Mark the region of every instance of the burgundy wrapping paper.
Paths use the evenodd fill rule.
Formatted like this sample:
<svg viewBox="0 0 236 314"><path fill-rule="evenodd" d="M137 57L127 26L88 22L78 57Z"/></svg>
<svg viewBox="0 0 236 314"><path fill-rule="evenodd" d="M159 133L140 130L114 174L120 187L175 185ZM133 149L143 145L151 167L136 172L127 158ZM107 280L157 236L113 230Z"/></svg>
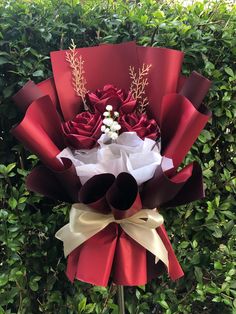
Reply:
<svg viewBox="0 0 236 314"><path fill-rule="evenodd" d="M211 114L205 110L198 111L197 108L204 108L199 103L209 87L210 83L209 80L194 72L189 79L183 79L180 72L183 57L183 53L179 51L164 48L142 47L136 46L134 42L117 45L103 45L98 47L77 49L78 53L82 55L88 67L89 68L85 69L90 89L95 89L99 86L103 86L109 79L109 83L120 84L119 87L127 87L130 82L128 74L128 69L130 65L137 67L144 63L153 65L150 72L151 77L148 88L147 93L152 100L148 109L150 114L154 114L160 122L162 137L163 154L174 159L175 170L181 162L209 118ZM24 87L15 95L14 100L20 102L22 108L26 108L29 104L30 99L34 99L47 92L51 98L53 106L57 106L57 94L59 94L61 109L66 119L73 117L81 110L79 98L76 96L71 83L71 70L65 59L65 51L58 51L51 54L52 63L54 75L54 80L50 79L38 84L38 88L32 82ZM45 134L39 134L41 131L31 133L32 140L27 139L28 135L22 137L22 131L20 126L19 129L14 131L14 135L20 139L24 144L41 158L46 165L57 168L61 166L55 160L50 160L55 154L57 150L53 142L45 138ZM46 143L50 142L50 146L51 156L44 156L41 148L40 151L29 145L29 141L39 141L39 137L41 145L47 150ZM97 67L97 73L104 73L94 77L94 61ZM175 94L162 96L169 92L173 93L180 87L180 94ZM193 100L194 104L184 96L185 94ZM99 51L96 59L93 55ZM25 118L31 121L31 116ZM109 58L112 54L115 58ZM23 93L24 97L20 97ZM100 61L95 62L95 59ZM57 89L55 92L55 85Z"/></svg>
<svg viewBox="0 0 236 314"><path fill-rule="evenodd" d="M99 233L92 237L79 247L74 250L68 257L67 270L66 272L69 279L72 281L76 278L83 281L100 286L107 286L111 273L112 264L116 247L117 238L118 232L118 228L116 224L110 224L103 230L99 232Z"/></svg>
<svg viewBox="0 0 236 314"><path fill-rule="evenodd" d="M68 278L72 281L76 278L96 285L106 286L110 277L111 277L114 283L127 286L138 285L143 285L147 283L148 278L155 277L163 271L162 262L155 264L154 257L147 259L147 254L149 254L145 249L126 234L119 225L112 223L88 240L82 245L74 250L68 257L67 274ZM142 210L142 205L139 196L137 183L131 175L127 173L122 173L116 178L110 174L103 174L94 176L84 184L79 193L79 198L96 211L102 213L111 211L117 215L117 219L122 219L133 215L135 211ZM163 225L156 230L161 238L168 252L170 266L169 271L170 277L175 280L183 276L183 272L179 264L172 248L167 234ZM128 193L124 203L124 192ZM131 186L131 190L127 191L127 186ZM103 207L108 205L109 211Z"/></svg>
<svg viewBox="0 0 236 314"><path fill-rule="evenodd" d="M210 113L208 114L203 114L198 111L187 98L179 94L169 94L165 96L164 95L161 107L160 120L160 126L162 137L162 153L163 155L172 159L174 164L175 170L179 166L202 130L210 117Z"/></svg>
<svg viewBox="0 0 236 314"><path fill-rule="evenodd" d="M45 96L44 92L39 89L36 84L32 81L28 81L13 97L13 99L17 106L20 110L21 112L25 113L31 103L36 100L44 96Z"/></svg>
<svg viewBox="0 0 236 314"><path fill-rule="evenodd" d="M129 89L130 82L129 71L129 66L135 66L137 69L138 62L135 43L131 42L132 43L126 43L114 46L107 45L90 48L78 48L78 56L81 55L84 61L84 69L86 74L87 88L89 91L93 91L109 83L122 88ZM51 59L54 78L59 99L64 118L66 121L72 119L82 109L82 105L79 100L79 97L76 95L72 85L71 70L66 59L66 51L56 51L51 53Z"/></svg>
<svg viewBox="0 0 236 314"><path fill-rule="evenodd" d="M201 168L197 162L195 162L188 165L183 169L179 172L169 177L163 171L161 167L157 168L153 178L144 184L141 194L141 198L144 206L150 208L161 207L176 206L190 202L204 197L204 194Z"/></svg>
<svg viewBox="0 0 236 314"><path fill-rule="evenodd" d="M147 251L140 245L131 238L118 226L119 235L116 247L114 261L112 271L112 275L113 282L119 285L129 286L133 286L144 285L147 283L147 259L146 257Z"/></svg>
<svg viewBox="0 0 236 314"><path fill-rule="evenodd" d="M139 67L142 67L142 64L152 64L149 74L149 83L146 89L146 91L149 101L148 112L151 116L155 118L158 123L160 123L160 119L161 103L163 96L170 93L176 92L177 88L178 80L180 73L184 54L180 51L165 48L147 47L139 47L138 45L137 49L139 60Z"/></svg>
<svg viewBox="0 0 236 314"><path fill-rule="evenodd" d="M20 141L23 142L26 147L31 151L38 155L41 160L47 165L52 168L58 170L62 168L60 161L55 158L59 153L64 146L64 142L63 137L61 126L60 119L55 109L49 96L44 96L34 101L27 110L24 118L22 122L11 130L12 134Z"/></svg>
<svg viewBox="0 0 236 314"><path fill-rule="evenodd" d="M194 71L193 71L190 76L185 82L182 87L179 93L180 94L186 97L198 110L202 103L202 102L208 91L211 85L211 81L210 81L198 73Z"/></svg>
<svg viewBox="0 0 236 314"><path fill-rule="evenodd" d="M184 275L184 273L176 257L167 233L165 229L164 225L163 225L158 228L157 227L157 232L160 237L162 240L168 252L169 261L169 275L172 280L176 280L180 278ZM148 261L149 263L147 268L148 274L148 280L150 280L158 276L161 270L162 272L163 270L163 266L159 264L161 263L155 264L154 256L150 256L149 260Z"/></svg>
<svg viewBox="0 0 236 314"><path fill-rule="evenodd" d="M40 165L35 167L27 177L26 181L26 185L28 189L28 190L33 191L38 193L56 200L66 201L70 202L71 200L64 188L56 177L54 173L48 168L42 165Z"/></svg>
<svg viewBox="0 0 236 314"><path fill-rule="evenodd" d="M65 58L67 51L57 51L51 53L53 76L37 85L30 81L14 96L14 100L19 108L25 115L21 123L12 129L12 133L19 140L31 151L37 155L44 164L36 167L27 178L27 187L31 190L53 198L73 202L82 202L101 212L106 213L112 211L116 218L126 217L143 208L166 207L179 205L204 197L201 168L195 161L177 173L177 169L212 114L201 103L210 86L210 81L194 71L188 79L180 74L184 52L164 48L140 47L133 42L116 45L102 45L97 47L77 49L78 55L83 57L88 90L93 91L107 84L113 84L119 88L129 89L130 84L129 67L133 65L137 71L144 64L151 65L146 93L149 100L147 111L149 117L157 120L161 129L162 155L173 159L174 169L164 174L161 168L157 168L153 178L140 187L141 194L139 194L133 179L123 176L124 181L120 184L119 179L109 174L104 174L103 183L100 187L96 183L101 179L95 178L90 187L92 191L98 193L91 199L89 189L81 184L74 167L69 160L65 159L61 162L55 157L65 146L60 121L73 119L82 109L81 99L74 92L72 84L71 69ZM75 278L88 282L100 285L107 285L109 278L118 284L127 285L141 285L160 274L165 268L161 262L155 264L153 256L123 232L117 224L111 224L71 253L68 258L67 274L71 281ZM168 251L170 262L169 276L174 280L182 276L183 272L176 258L165 229L162 225L157 231ZM125 186L124 190L120 189L121 185ZM124 204L118 200L124 200Z"/></svg>
<svg viewBox="0 0 236 314"><path fill-rule="evenodd" d="M49 78L49 79L43 81L38 84L37 85L40 90L46 95L48 95L51 99L52 103L57 110L60 110L60 108L57 94L55 86L55 83L53 78Z"/></svg>
<svg viewBox="0 0 236 314"><path fill-rule="evenodd" d="M57 200L65 201L70 203L79 201L78 196L81 185L80 180L76 173L75 167L74 166L69 159L64 159L60 169L56 170L55 167L53 170L43 165L40 165L34 168L28 176L27 175L26 184L28 190L38 193L51 198Z"/></svg>

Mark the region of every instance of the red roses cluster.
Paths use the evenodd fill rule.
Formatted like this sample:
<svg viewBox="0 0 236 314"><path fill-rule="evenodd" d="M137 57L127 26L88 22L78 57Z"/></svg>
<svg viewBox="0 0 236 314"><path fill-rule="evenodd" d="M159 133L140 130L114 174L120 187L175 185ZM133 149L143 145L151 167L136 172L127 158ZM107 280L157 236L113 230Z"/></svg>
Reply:
<svg viewBox="0 0 236 314"><path fill-rule="evenodd" d="M132 97L131 93L120 89L119 90L112 85L106 85L100 90L96 90L95 93L90 92L86 94L86 104L90 111L81 112L72 120L63 123L63 129L67 144L76 149L90 149L95 146L102 133L101 129L103 118L103 114L105 111L107 105L111 105L114 111L119 112L119 118L117 120L121 127L121 132L136 132L138 136L142 139L146 137L156 141L160 136L160 131L155 119L149 119L146 114L134 113L139 103Z"/></svg>

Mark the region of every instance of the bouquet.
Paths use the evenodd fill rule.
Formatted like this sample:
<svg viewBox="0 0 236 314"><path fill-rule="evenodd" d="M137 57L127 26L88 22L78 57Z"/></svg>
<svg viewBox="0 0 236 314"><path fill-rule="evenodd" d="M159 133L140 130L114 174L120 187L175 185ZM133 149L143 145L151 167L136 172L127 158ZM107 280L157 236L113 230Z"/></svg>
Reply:
<svg viewBox="0 0 236 314"><path fill-rule="evenodd" d="M183 52L165 48L143 47L137 46L134 42L77 49L73 42L69 50L51 52L53 77L36 85L31 80L14 96L14 100L24 115L22 122L11 130L13 135L38 156L42 163L34 168L27 178L28 189L52 198L72 203L68 225L63 226L55 235L63 242L65 255L67 259L67 276L72 282L75 278L92 284L106 286L110 278L115 283L121 285L143 285L166 270L171 279L175 280L183 276L183 272L175 255L165 228L163 216L157 211L161 208L173 207L196 200L204 196L201 168L198 163L194 162L179 170L181 163L211 115L202 102L210 86L210 81L194 71L187 79L180 74L183 58Z"/></svg>

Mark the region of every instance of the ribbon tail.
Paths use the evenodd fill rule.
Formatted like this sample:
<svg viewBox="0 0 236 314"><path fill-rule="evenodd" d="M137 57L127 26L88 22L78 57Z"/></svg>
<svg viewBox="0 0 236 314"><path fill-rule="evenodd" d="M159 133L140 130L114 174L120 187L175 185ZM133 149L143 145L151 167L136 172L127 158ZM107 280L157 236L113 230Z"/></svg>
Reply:
<svg viewBox="0 0 236 314"><path fill-rule="evenodd" d="M168 253L160 237L157 233L155 229L149 229L140 225L128 223L127 224L123 223L122 222L121 226L124 231L132 238L142 246L152 253L156 258L156 262L157 262L159 258L167 267L169 270L169 266Z"/></svg>
<svg viewBox="0 0 236 314"><path fill-rule="evenodd" d="M56 238L62 241L63 241L64 249L64 254L66 258L71 252L90 238L106 227L107 226L98 227L83 233L76 233L71 231L70 224L63 226L60 230L59 229L55 235Z"/></svg>

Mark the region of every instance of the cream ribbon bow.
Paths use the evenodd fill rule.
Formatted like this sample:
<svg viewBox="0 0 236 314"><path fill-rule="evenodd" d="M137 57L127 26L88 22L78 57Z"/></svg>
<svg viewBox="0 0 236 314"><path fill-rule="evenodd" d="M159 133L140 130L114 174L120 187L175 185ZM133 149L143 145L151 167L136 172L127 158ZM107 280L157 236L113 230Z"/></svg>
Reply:
<svg viewBox="0 0 236 314"><path fill-rule="evenodd" d="M156 209L152 210L148 209L143 209L134 214L133 216L119 220L116 220L112 214L101 214L96 212L92 212L90 207L81 203L77 203L72 205L70 213L70 222L59 230L57 232L55 236L60 240L63 241L65 257L71 253L76 248L110 224L114 222L120 225L124 232L149 251L155 256L155 263L160 260L168 267L169 266L168 259L168 253L161 239L155 229L164 223L164 218L158 213Z"/></svg>

